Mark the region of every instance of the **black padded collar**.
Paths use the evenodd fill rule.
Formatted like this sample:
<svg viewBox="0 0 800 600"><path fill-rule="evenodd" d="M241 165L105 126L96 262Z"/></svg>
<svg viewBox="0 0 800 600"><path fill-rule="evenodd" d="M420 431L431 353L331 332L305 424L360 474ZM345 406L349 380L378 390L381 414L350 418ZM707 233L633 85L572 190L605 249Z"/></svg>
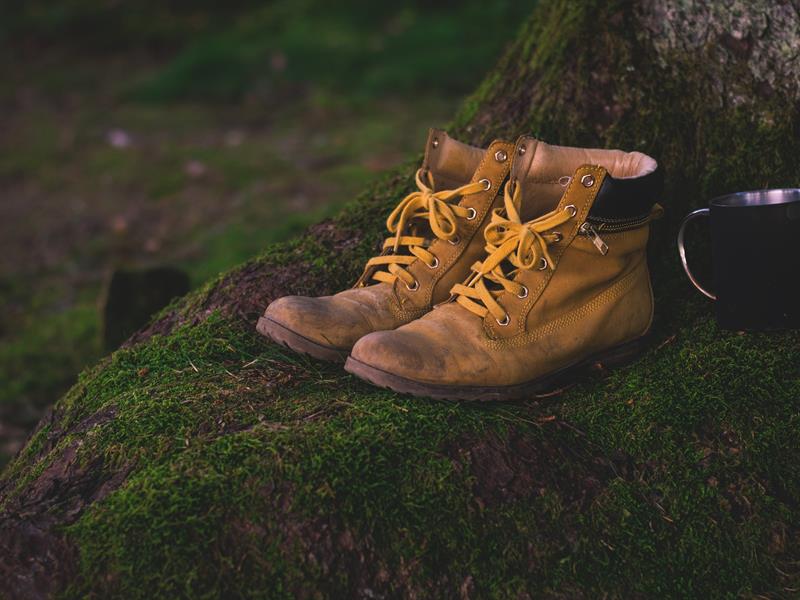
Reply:
<svg viewBox="0 0 800 600"><path fill-rule="evenodd" d="M612 220L642 217L649 214L653 206L661 197L663 186L663 173L661 168L657 167L654 171L640 177L628 178L615 178L607 174L589 212L589 217Z"/></svg>

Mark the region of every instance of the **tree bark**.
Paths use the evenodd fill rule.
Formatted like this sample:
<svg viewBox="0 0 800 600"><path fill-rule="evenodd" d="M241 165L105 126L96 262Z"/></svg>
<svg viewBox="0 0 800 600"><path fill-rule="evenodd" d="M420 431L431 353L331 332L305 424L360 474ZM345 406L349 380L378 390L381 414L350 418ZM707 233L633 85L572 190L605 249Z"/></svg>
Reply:
<svg viewBox="0 0 800 600"><path fill-rule="evenodd" d="M797 449L775 446L772 460L746 462L772 443L798 441L780 422L796 424L789 398L798 391L797 334L723 339L680 276L673 243L677 223L687 211L726 191L798 185L800 148L800 15L797 2L631 1L541 1L498 63L452 120L452 135L475 144L532 133L553 144L633 148L657 157L667 173L664 219L655 234L650 251L657 302L656 335L666 349L613 379L593 381L555 401L483 410L403 400L356 383L336 370L283 355L251 333L256 317L270 300L289 293L323 295L350 285L381 237L386 212L410 186L410 167L388 175L334 219L226 274L162 314L117 353L83 374L80 381L50 412L0 479L0 595L13 598L197 595L336 597L684 597L701 593L791 595L799 580L791 566L798 556ZM658 390L671 389L681 377L711 397L725 399L728 385L775 408L758 424L716 420L714 403L692 404L686 431L680 432ZM663 432L664 447L641 444L593 424L623 413L631 398L666 408L640 414L641 426ZM772 384L724 359L727 354L789 362ZM692 372L692 353L714 363L710 371ZM741 544L752 556L752 570L737 569ZM719 573L703 571L707 553L718 552ZM697 513L675 523L683 502Z"/></svg>

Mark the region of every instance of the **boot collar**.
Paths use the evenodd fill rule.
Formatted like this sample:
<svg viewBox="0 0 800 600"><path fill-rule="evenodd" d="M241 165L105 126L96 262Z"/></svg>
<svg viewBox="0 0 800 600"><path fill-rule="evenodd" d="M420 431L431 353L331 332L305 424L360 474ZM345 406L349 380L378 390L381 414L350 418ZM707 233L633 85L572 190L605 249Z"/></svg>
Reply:
<svg viewBox="0 0 800 600"><path fill-rule="evenodd" d="M443 130L431 128L426 142L424 159L422 165L423 170L428 170L433 175L434 191L457 188L469 182L482 160L485 153L483 149L460 142L451 137Z"/></svg>
<svg viewBox="0 0 800 600"><path fill-rule="evenodd" d="M603 167L606 174L592 206L591 216L600 218L615 219L633 218L648 214L655 203L660 199L663 183L662 173L654 159L640 152L625 152L620 150L590 149L551 145L529 136L522 136L517 140L510 176L511 184L521 186L523 213L523 221L533 219L554 209L580 167L592 165Z"/></svg>

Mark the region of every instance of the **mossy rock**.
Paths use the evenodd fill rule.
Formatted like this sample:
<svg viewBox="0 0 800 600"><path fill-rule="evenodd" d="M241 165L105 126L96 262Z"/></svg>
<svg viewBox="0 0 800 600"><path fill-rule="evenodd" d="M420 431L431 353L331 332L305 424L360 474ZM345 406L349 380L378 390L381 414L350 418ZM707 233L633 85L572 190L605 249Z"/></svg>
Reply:
<svg viewBox="0 0 800 600"><path fill-rule="evenodd" d="M371 388L333 367L289 354L254 333L254 319L268 301L285 293L328 293L351 283L381 237L385 213L411 185L412 162L368 191L339 215L289 244L279 245L172 306L118 351L82 375L78 384L56 404L0 479L0 593L12 598L65 597L357 597L506 598L797 597L800 550L800 333L742 334L718 330L707 305L680 276L673 239L683 213L717 193L764 186L796 186L800 175L798 12L792 4L655 1L632 2L542 1L499 63L453 120L452 133L475 144L532 131L552 143L638 148L659 158L667 172L666 217L657 226L650 251L657 300L656 345L634 365L581 382L557 397L520 403L477 406L409 399Z"/></svg>

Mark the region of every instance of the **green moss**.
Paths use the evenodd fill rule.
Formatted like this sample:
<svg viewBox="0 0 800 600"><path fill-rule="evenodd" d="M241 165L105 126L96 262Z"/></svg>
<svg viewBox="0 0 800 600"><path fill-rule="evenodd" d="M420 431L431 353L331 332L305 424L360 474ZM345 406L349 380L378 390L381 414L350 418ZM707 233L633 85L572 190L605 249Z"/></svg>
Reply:
<svg viewBox="0 0 800 600"><path fill-rule="evenodd" d="M361 552L375 562L367 576L412 564L403 585L422 590L439 573L449 573L455 586L470 576L483 596L503 597L521 590L576 589L625 597L636 592L671 597L736 594L772 589L775 561L786 560L783 549L763 552L773 533L797 521L796 508L779 499L796 497L800 480L795 401L800 391L796 360L781 349L799 342L797 335L725 335L704 319L677 332L676 340L606 379L576 388L556 401L533 405L475 407L404 399L363 386L334 368L283 355L236 324L212 318L208 323L114 356L112 376L89 382L81 404L66 408L78 419L98 409L96 390L117 407L118 415L83 443L88 456L104 455L114 469L124 463L137 465L125 486L68 530L82 548L83 580L73 588L74 595L115 593L126 597L239 594L278 597L306 589L342 595L353 589L358 570L332 574L303 555L318 552L320 561L334 560L322 550L302 546L317 528L336 526L331 552ZM511 426L529 441L563 445L579 452L572 463L548 464L541 493L487 510L474 500L474 475L460 467L449 448L472 449L460 440L506 437ZM627 458L584 512L578 512L565 480L581 487L582 447L593 460L607 460L621 451ZM289 373L300 376L274 390L255 385ZM358 548L338 547L340 531L348 531ZM580 431L546 426L553 414ZM780 498L765 483L781 482ZM116 574L108 584L98 584L107 572Z"/></svg>
<svg viewBox="0 0 800 600"><path fill-rule="evenodd" d="M506 515L487 530L496 541L477 547L487 534L483 511L471 504L471 480L442 448L464 437L504 432L518 410L501 407L466 412L456 404L420 403L375 391L350 379L337 369L293 359L303 379L281 387L274 397L262 386L248 394L253 381L273 380L276 374L262 371L273 361L285 358L247 332L230 335L239 326L212 320L212 324L180 331L166 344L156 339L141 349L114 355L116 380L91 382L75 418L99 409L90 403L95 385L112 390L117 416L83 444L88 456L103 454L117 470L122 460L139 464L126 486L69 530L81 543L85 581L71 592L79 597L91 589L99 593L97 574L108 571L119 574L106 591L139 597L149 595L260 594L279 596L276 590L327 589L332 595L345 594L354 584L343 571L332 581L324 565L296 565L291 552L303 530L313 531L336 505L335 518L357 541L368 537L377 547L390 549L379 558L383 564L414 564L408 586L421 585L439 567L466 577L471 569L498 570L503 559L490 553L504 544ZM229 573L211 572L203 566L209 556L236 563L250 575L244 580ZM232 543L231 537L240 534L239 527L255 535L249 544ZM135 385L140 369L148 369L146 385ZM530 434L543 436L532 424ZM125 540L137 538L136 549Z"/></svg>
<svg viewBox="0 0 800 600"><path fill-rule="evenodd" d="M784 350L799 343L797 335L727 335L702 316L678 330L674 340L605 380L584 384L557 400L534 405L472 407L405 399L361 385L335 368L286 354L237 322L215 317L115 355L85 376L60 405L62 427L68 428L113 405L116 417L83 434L80 453L88 459L102 456L107 470L132 469L125 486L84 515L67 533L81 547L81 576L69 595L110 594L127 597L236 594L287 597L303 589L345 594L357 584L358 569L332 573L307 556L304 538L323 526L347 532L358 544L355 550L335 536L330 542L336 553L362 553L374 562L364 575L368 580L384 568L396 578L399 565L409 565L400 580L409 589L425 590L439 573L450 573L445 589L470 580L482 596L504 597L522 590L575 589L624 597L636 592L673 597L769 590L775 585L774 564L787 560L788 547L764 550L775 535L797 521L796 508L781 498L796 498L800 481L795 402L800 390L796 356ZM504 438L512 427L527 439L584 450L589 456L543 467L548 477L537 494L487 509L474 499L475 474L458 464L449 448L460 448L469 464L470 439ZM581 487L583 462L608 459L621 450L627 459L582 512L564 481ZM59 448L30 463L43 430L9 473L24 487L58 454ZM568 430L549 427L551 414L572 424ZM698 304L685 314L705 312Z"/></svg>
<svg viewBox="0 0 800 600"><path fill-rule="evenodd" d="M798 347L798 334L746 335L722 332L705 319L679 329L674 341L650 354L632 368L614 374L603 385L573 390L565 400L562 414L608 451L621 450L631 456L640 471L636 481L619 482L592 510L587 526L607 547L585 549L577 558L579 569L592 579L601 578L600 590L616 589L622 597L635 591L672 597L703 596L763 591L774 585L776 555L764 549L774 529L798 522L797 507L779 500L795 496L800 490L797 448L796 403L800 389L797 355L785 349ZM636 577L624 573L632 563L638 567ZM788 451L776 452L778 445Z"/></svg>

